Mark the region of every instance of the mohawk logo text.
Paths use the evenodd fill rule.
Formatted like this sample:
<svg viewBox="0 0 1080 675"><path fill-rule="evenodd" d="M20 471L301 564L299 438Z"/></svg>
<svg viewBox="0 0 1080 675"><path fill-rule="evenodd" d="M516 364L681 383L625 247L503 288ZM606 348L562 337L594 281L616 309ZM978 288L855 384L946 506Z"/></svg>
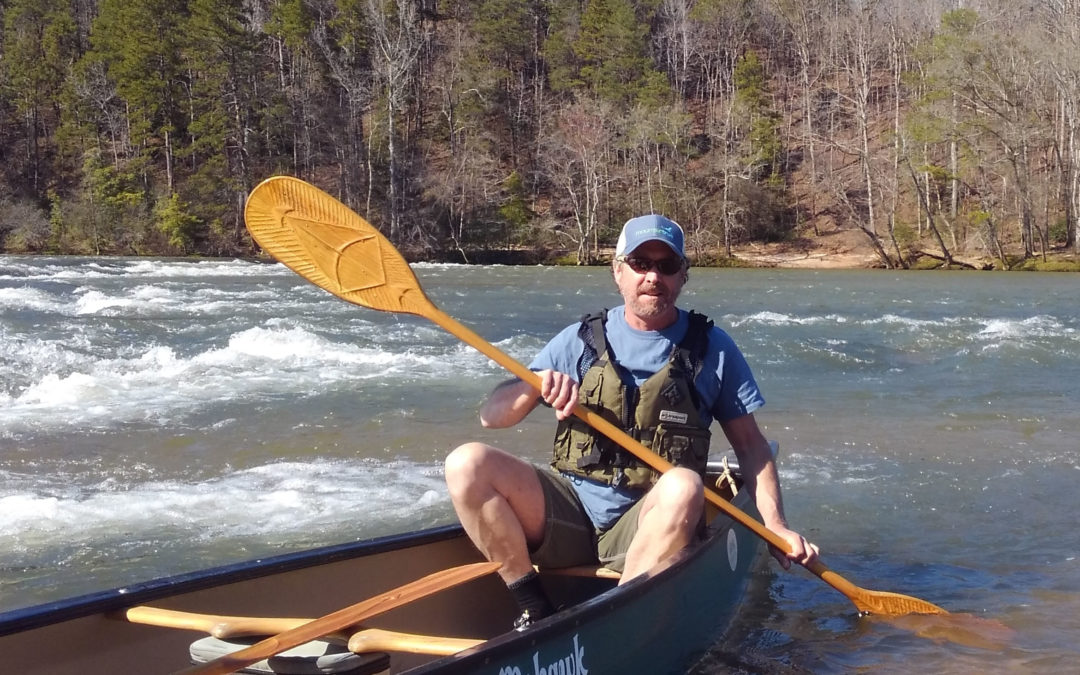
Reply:
<svg viewBox="0 0 1080 675"><path fill-rule="evenodd" d="M532 671L523 671L517 666L502 667L498 675L588 675L588 671L584 665L584 647L579 644L579 638L577 634L573 638L573 644L569 653L559 657L555 661L541 660L540 651L534 652L532 659Z"/></svg>

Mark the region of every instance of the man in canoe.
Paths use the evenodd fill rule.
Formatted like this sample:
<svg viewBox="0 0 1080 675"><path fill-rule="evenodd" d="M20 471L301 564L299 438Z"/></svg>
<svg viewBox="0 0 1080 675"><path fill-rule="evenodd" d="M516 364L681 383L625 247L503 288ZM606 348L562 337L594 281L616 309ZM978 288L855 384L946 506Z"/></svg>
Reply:
<svg viewBox="0 0 1080 675"><path fill-rule="evenodd" d="M446 478L452 502L467 534L487 559L503 563L499 573L522 609L519 628L554 611L531 565L556 568L598 563L621 572L624 583L691 543L704 519L703 476L708 456L711 422L717 420L735 454L765 525L789 543L791 553L772 551L785 569L794 561L805 565L817 556L817 548L786 525L777 470L770 449L752 414L765 403L746 361L730 337L701 315L678 308L675 303L689 275L682 230L675 222L656 214L629 219L619 238L611 270L625 305L584 318L553 337L529 366L541 376L541 391L517 378L499 384L479 410L484 428L507 428L519 423L540 403L552 407L558 420L552 469L536 466L500 449L476 441L456 448L446 459ZM578 405L588 406L676 466L661 476L572 414Z"/></svg>

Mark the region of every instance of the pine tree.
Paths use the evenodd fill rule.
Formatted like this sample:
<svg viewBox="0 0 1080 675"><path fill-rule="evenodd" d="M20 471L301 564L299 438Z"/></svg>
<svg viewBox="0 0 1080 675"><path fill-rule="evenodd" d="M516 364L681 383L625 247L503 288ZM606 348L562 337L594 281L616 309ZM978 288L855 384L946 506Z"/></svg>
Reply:
<svg viewBox="0 0 1080 675"><path fill-rule="evenodd" d="M579 32L580 14L577 0L549 0L545 4L547 9L548 27L542 49L542 55L546 66L548 85L553 92L559 94L570 93L575 89L584 85L579 74L580 64L574 52L573 43Z"/></svg>
<svg viewBox="0 0 1080 675"><path fill-rule="evenodd" d="M736 92L736 100L742 116L748 123L748 145L744 159L753 176L775 183L780 180L780 163L782 151L779 117L773 109L769 94L766 74L760 59L755 52L749 51L737 61L733 75Z"/></svg>
<svg viewBox="0 0 1080 675"><path fill-rule="evenodd" d="M526 4L516 0L484 0L475 5L470 28L478 41L465 65L470 79L482 93L481 99L493 101L485 111L500 128L505 128L509 138L508 153L512 166L519 167L525 163L520 154L528 128L538 126L539 108L536 88L540 75L533 46L526 36L536 34L538 18ZM478 120L480 127L484 126L483 120Z"/></svg>
<svg viewBox="0 0 1080 675"><path fill-rule="evenodd" d="M3 74L3 96L12 102L16 111L22 118L26 190L40 199L47 189L46 178L50 173L46 158L52 151L52 137L60 121L60 96L69 73L69 68L77 53L77 29L69 3L64 0L10 0L4 10L3 50L0 54L0 68Z"/></svg>
<svg viewBox="0 0 1080 675"><path fill-rule="evenodd" d="M91 31L91 50L86 57L103 66L108 78L126 104L131 141L135 154L131 159L142 178L144 189L149 189L156 159L162 159L167 193L174 192L174 148L176 135L186 125L182 107L186 82L181 56L181 43L184 36L183 23L186 6L184 0L103 0Z"/></svg>
<svg viewBox="0 0 1080 675"><path fill-rule="evenodd" d="M648 51L649 39L649 26L638 21L632 4L627 0L590 0L581 18L581 32L572 47L581 64L580 78L596 96L622 107L631 107L636 104L656 105L671 97L665 76L655 68Z"/></svg>
<svg viewBox="0 0 1080 675"><path fill-rule="evenodd" d="M251 22L244 0L191 0L190 15L184 25L187 38L181 55L191 74L190 96L192 113L188 128L190 144L185 150L193 174L184 191L191 202L201 205L192 211L216 233L226 237L235 245L244 242L242 216L239 207L252 185L251 153L256 97L252 90L256 75L258 42L250 27Z"/></svg>
<svg viewBox="0 0 1080 675"><path fill-rule="evenodd" d="M183 201L177 193L173 193L169 199L160 202L155 212L158 230L165 235L174 252L184 254L190 252L195 242L195 233L200 221L190 213L188 204Z"/></svg>

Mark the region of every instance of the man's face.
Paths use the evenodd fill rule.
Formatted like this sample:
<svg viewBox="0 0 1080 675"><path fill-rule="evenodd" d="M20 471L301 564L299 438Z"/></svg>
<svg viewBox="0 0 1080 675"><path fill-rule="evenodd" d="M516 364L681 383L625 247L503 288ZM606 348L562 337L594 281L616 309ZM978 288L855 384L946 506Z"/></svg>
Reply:
<svg viewBox="0 0 1080 675"><path fill-rule="evenodd" d="M677 317L676 302L686 279L683 261L662 241L649 241L641 245L629 254L618 259L613 264L614 278L626 305L628 320L636 319L649 325L650 329L664 328ZM656 261L665 261L675 273L665 274L659 270Z"/></svg>

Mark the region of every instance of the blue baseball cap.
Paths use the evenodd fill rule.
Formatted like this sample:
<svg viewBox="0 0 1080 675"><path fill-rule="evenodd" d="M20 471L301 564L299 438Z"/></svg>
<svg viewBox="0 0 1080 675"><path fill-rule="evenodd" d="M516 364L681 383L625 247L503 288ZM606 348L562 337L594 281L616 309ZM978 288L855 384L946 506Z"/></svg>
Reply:
<svg viewBox="0 0 1080 675"><path fill-rule="evenodd" d="M657 213L633 218L626 222L619 237L614 255L619 256L631 253L638 247L648 241L661 241L668 245L678 256L685 258L684 247L684 234L682 228L675 222Z"/></svg>

